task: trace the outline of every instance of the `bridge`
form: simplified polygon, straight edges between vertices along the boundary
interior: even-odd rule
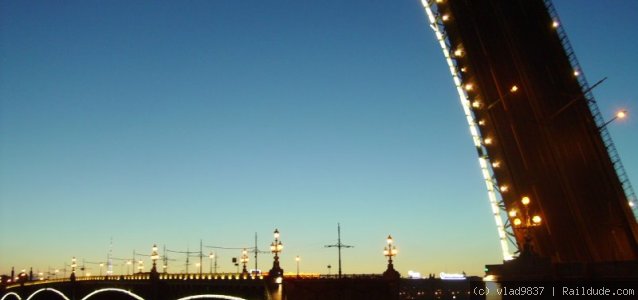
[[[144,273],[142,274],[115,276],[98,276],[78,277],[74,280],[70,278],[33,281],[8,285],[3,292],[1,300],[50,299],[78,300],[99,299],[178,300],[199,299],[224,299],[235,300],[282,299],[276,295],[278,290],[276,284],[270,289],[266,277],[241,274],[161,274]]]
[[[129,300],[175,300],[208,299],[245,300],[316,299],[399,299],[399,287],[401,281],[397,278],[391,279],[385,278],[381,275],[351,275],[340,278],[336,276],[286,276],[279,279],[261,275],[250,275],[238,273],[228,274],[163,274],[142,273],[134,275],[77,277],[74,281],[70,278],[46,280],[28,281],[5,286],[0,291],[0,300],[40,300],[44,299],[67,300],[98,300],[102,299]]]
[[[607,123],[601,115],[591,91],[597,84],[589,86],[550,0],[470,1],[421,0],[447,63],[464,110],[486,186],[501,245],[504,264],[488,266],[488,275],[506,278],[572,278],[638,278],[638,225],[636,221],[638,201],[606,129]],[[130,276],[86,277],[18,283],[2,287],[0,300],[63,299],[67,300],[108,299],[186,300],[193,299],[395,299],[398,295],[399,278],[378,276],[333,279],[323,278],[286,278],[279,266],[277,254],[282,246],[275,230],[275,242],[270,246],[276,258],[271,277],[242,274],[174,274],[142,273]],[[392,263],[392,248],[388,247],[390,271]],[[159,257],[154,249],[154,262]]]

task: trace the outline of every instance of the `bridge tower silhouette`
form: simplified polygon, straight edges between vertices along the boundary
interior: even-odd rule
[[[442,49],[461,101],[476,149],[496,223],[505,262],[516,256],[511,247],[520,249],[522,256],[528,251],[545,258],[553,264],[603,264],[611,262],[632,262],[635,266],[638,259],[638,226],[636,222],[636,197],[606,127],[608,123],[603,118],[554,8],[551,1],[533,0],[492,1],[488,0],[422,0],[430,25]],[[526,222],[519,219],[522,213],[528,214]],[[535,222],[529,222],[533,214]]]

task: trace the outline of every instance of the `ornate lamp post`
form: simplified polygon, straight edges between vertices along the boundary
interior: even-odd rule
[[[279,254],[283,248],[283,243],[279,240],[280,236],[278,229],[275,229],[274,234],[274,241],[270,245],[271,251],[274,255],[274,260],[272,269],[269,272],[269,277],[273,278],[277,280],[277,278],[281,278],[283,275],[283,269],[281,269],[279,261]]]
[[[247,275],[248,273],[246,266],[249,260],[247,252],[248,251],[244,248],[242,251],[242,255],[240,258],[240,262],[242,263],[243,267],[242,271],[242,275]]]
[[[157,273],[156,264],[157,260],[159,260],[160,256],[158,252],[158,249],[155,243],[152,248],[151,256],[150,257],[153,263],[151,271],[151,277],[152,279],[159,275],[158,271]]]
[[[534,252],[531,241],[531,237],[530,232],[531,228],[541,225],[542,220],[539,215],[533,215],[529,213],[529,204],[532,202],[528,196],[521,197],[521,203],[523,206],[523,211],[518,211],[514,209],[509,212],[509,215],[515,228],[519,228],[525,231],[525,241],[524,246],[522,250],[521,255],[530,255],[534,254]]]
[[[70,279],[71,281],[75,281],[76,277],[75,272],[75,270],[77,266],[77,261],[75,257],[72,258],[71,269],[71,274]]]
[[[393,239],[390,234],[387,239],[387,245],[384,249],[383,254],[388,258],[388,262],[387,269],[383,274],[383,277],[389,279],[396,279],[400,278],[400,274],[394,269],[392,257],[396,256],[398,252],[396,248],[397,247],[393,245]]]

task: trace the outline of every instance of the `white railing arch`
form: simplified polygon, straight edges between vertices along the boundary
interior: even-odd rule
[[[178,300],[182,300],[201,299],[215,299],[234,300],[245,300],[247,299],[232,296],[213,294],[204,294],[202,295],[197,295],[185,297],[177,299]]]
[[[30,300],[37,294],[44,291],[51,291],[58,294],[59,295],[66,300],[70,300],[68,297],[61,292],[55,289],[51,288],[44,288],[40,289],[31,294],[26,300]]]
[[[92,296],[99,293],[110,291],[118,292],[126,294],[138,300],[144,300],[142,297],[138,296],[138,295],[126,290],[117,288],[104,288],[92,292],[82,298],[82,300],[86,300],[90,298]]]
[[[6,294],[1,298],[0,299],[1,300],[5,300],[8,296],[13,295],[19,300],[23,300],[22,299],[17,293],[13,292],[10,292]]]

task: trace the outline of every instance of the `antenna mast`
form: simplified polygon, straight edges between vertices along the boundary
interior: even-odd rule
[[[107,268],[106,272],[107,276],[109,276],[113,275],[112,253],[113,247],[113,237],[111,237],[110,240],[110,244],[109,251],[107,257]]]
[[[259,270],[258,269],[258,252],[259,254],[257,239],[257,234],[255,231],[255,247],[254,251],[255,261],[255,271]]]
[[[331,245],[327,245],[324,247],[329,248],[335,247],[338,248],[338,278],[342,278],[342,267],[341,252],[341,248],[352,248],[355,246],[346,245],[341,243],[340,232],[340,223],[338,223],[338,240],[337,244]]]

